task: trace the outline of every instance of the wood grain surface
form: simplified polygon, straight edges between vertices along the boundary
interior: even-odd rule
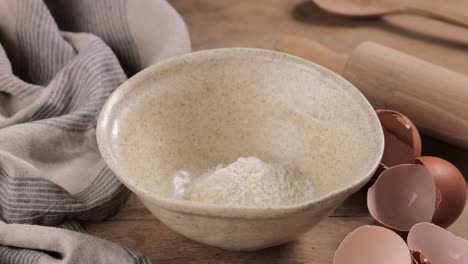
[[[209,0],[169,0],[184,18],[190,30],[194,50],[240,46],[273,49],[275,40],[282,34],[295,34],[313,39],[339,52],[348,53],[364,40],[372,40],[468,75],[468,30],[436,21],[409,15],[396,15],[378,19],[354,20],[329,14],[321,10],[310,1],[296,0],[257,0],[253,1]],[[119,243],[149,256],[156,263],[167,263],[171,264],[186,263],[312,263],[322,264],[332,263],[334,251],[346,234],[359,226],[374,223],[367,211],[365,199],[365,191],[361,191],[350,198],[331,216],[324,220],[315,228],[293,242],[284,245],[255,252],[229,252],[193,242],[170,230],[161,223],[132,195],[126,205],[118,214],[107,221],[99,223],[85,223],[85,228],[93,235]],[[424,137],[423,152],[428,155],[437,155],[453,161],[468,176],[468,153],[442,143],[436,140]],[[468,209],[450,229],[457,235],[468,238]],[[437,0],[446,4],[449,8],[468,10],[468,0]]]

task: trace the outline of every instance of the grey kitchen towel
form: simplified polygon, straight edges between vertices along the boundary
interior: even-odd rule
[[[81,260],[69,256],[78,256],[80,249],[89,248],[80,246],[82,242],[92,238],[87,235],[46,226],[57,226],[68,220],[81,220],[100,221],[117,212],[128,196],[128,190],[116,179],[100,157],[95,138],[95,125],[100,109],[110,94],[131,75],[142,69],[163,59],[190,51],[190,42],[186,26],[175,10],[164,0],[78,0],[72,1],[50,0],[0,0],[0,221],[0,263],[91,263],[85,259]],[[61,250],[48,247],[47,242],[62,237],[68,237],[69,247],[79,251],[71,255]],[[130,262],[108,262],[113,263],[146,263],[126,249]],[[35,251],[41,254],[39,258],[27,258]],[[109,243],[95,238],[98,245]],[[40,262],[47,259],[52,262]]]
[[[5,224],[0,222],[0,242],[3,243],[15,244],[15,247],[0,247],[0,253],[4,256],[0,263],[5,264],[31,263],[42,264],[61,264],[65,263],[70,264],[125,264],[130,263],[147,264],[151,263],[149,259],[111,242],[104,240],[85,234],[83,229],[78,222],[71,221],[60,224],[60,228],[46,227],[36,225],[18,224]]]

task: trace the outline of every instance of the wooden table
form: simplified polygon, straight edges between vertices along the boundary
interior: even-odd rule
[[[316,40],[338,51],[348,53],[363,40],[373,40],[463,73],[468,74],[468,30],[417,17],[400,15],[378,20],[352,20],[331,15],[320,10],[309,1],[297,0],[257,0],[253,1],[211,0],[172,0],[171,2],[184,18],[190,29],[194,50],[239,46],[273,49],[275,39],[282,34],[296,34]],[[255,252],[230,252],[199,244],[183,237],[170,230],[161,223],[132,195],[127,204],[118,214],[106,222],[85,224],[86,229],[93,235],[119,243],[149,256],[156,263],[204,263],[315,263],[319,264],[332,263],[333,253],[346,234],[359,226],[374,223],[367,211],[365,199],[365,190],[353,196],[332,215],[320,223],[316,228],[292,242],[284,245]],[[426,138],[424,141],[425,153],[444,157],[455,163],[468,175],[468,154],[439,142]],[[468,239],[468,209],[464,214],[450,229],[456,234]],[[437,0],[459,8],[454,5],[463,2],[459,0]],[[468,8],[468,1],[464,1],[464,9]]]

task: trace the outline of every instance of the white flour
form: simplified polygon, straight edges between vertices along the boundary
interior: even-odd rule
[[[273,164],[266,163],[255,157],[250,157],[246,158],[240,158],[235,162],[225,167],[219,165],[205,173],[191,182],[189,175],[179,174],[174,178],[175,196],[189,200],[206,203],[215,204],[220,204],[232,206],[257,207],[269,207],[290,205],[304,202],[313,198],[313,189],[312,182],[293,166],[289,164],[281,164],[277,163]]]

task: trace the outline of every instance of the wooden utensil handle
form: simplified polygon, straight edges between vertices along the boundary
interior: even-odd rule
[[[449,9],[444,6],[448,4],[442,5],[436,5],[428,3],[425,0],[423,3],[419,2],[416,4],[411,5],[411,3],[402,10],[403,13],[410,13],[430,17],[453,24],[464,27],[468,27],[468,15],[462,14],[463,13],[454,12],[453,9]],[[463,11],[468,11],[468,10],[460,10]]]
[[[281,36],[277,41],[275,45],[275,50],[281,51],[304,58],[308,60],[312,61],[325,67],[341,75],[344,69],[344,67],[348,58],[346,55],[339,54],[332,50],[318,43],[305,38],[298,37],[294,36]]]
[[[389,108],[402,112],[413,120],[420,130],[429,135],[468,150],[468,77],[395,50],[375,43],[365,42],[354,51],[346,65],[343,76],[360,89],[375,108]]]

